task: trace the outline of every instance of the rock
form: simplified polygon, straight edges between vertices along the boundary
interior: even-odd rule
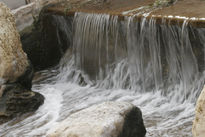
[[[125,102],[106,102],[101,104],[92,106],[90,107],[70,115],[70,116],[58,125],[53,129],[51,129],[48,133],[48,137],[144,137],[146,133],[146,130],[143,123],[142,115],[140,109],[129,103]]]
[[[29,112],[33,112],[38,109],[41,104],[43,104],[44,98],[41,94],[26,89],[20,85],[12,85],[9,87],[8,85],[7,88],[4,92],[4,93],[1,100],[0,98],[0,124],[6,122],[12,118],[18,115],[23,114]]]
[[[195,113],[195,119],[193,123],[192,129],[192,133],[194,137],[204,137],[205,135],[205,85],[197,101]]]
[[[20,41],[20,37],[16,29],[14,17],[12,16],[11,12],[4,4],[0,3],[0,124],[18,115],[18,114],[22,114],[28,112],[33,112],[43,103],[44,97],[38,93],[31,91],[32,82],[33,74],[33,68],[28,60],[27,56],[22,49],[22,46]]]
[[[4,4],[0,3],[0,85],[4,84],[5,83],[12,83],[16,81],[26,70],[26,69],[29,65],[29,63],[27,59],[27,56],[22,49],[22,44],[21,46],[20,38],[15,26],[15,20],[10,11]]]
[[[25,2],[19,5],[19,4],[20,3],[12,0],[9,1],[11,2],[7,3],[11,8],[11,5],[14,5],[15,7],[16,8],[12,10],[12,14],[14,15],[16,21],[16,25],[18,30],[21,31],[25,28],[29,26],[34,22],[33,17],[38,16],[42,8],[47,5],[53,3],[59,2],[61,0],[29,0],[26,5],[25,0],[22,0]],[[17,2],[18,4],[16,4]]]
[[[24,29],[25,27],[29,26],[33,23],[34,19],[33,21],[33,16],[37,16],[35,15],[39,12],[36,11],[36,7],[35,3],[31,3],[27,5],[24,5],[16,9],[12,10],[12,14],[14,15],[16,22],[16,26],[18,31],[20,31]]]
[[[67,49],[70,47],[72,39],[71,35],[72,35],[72,17],[57,16],[50,14],[44,13],[43,9],[38,19],[35,20],[34,24],[30,27],[21,32],[21,39],[23,47],[23,50],[27,53],[28,57],[31,61],[32,65],[33,65],[35,70],[40,70],[48,68],[57,65]]]

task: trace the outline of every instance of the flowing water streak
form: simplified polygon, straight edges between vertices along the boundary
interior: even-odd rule
[[[203,85],[203,81],[199,80],[199,70],[197,61],[192,49],[193,46],[190,40],[189,32],[190,30],[185,19],[184,23],[181,29],[179,26],[174,26],[163,24],[162,25],[156,24],[154,19],[147,20],[144,17],[140,22],[136,22],[133,17],[128,17],[126,21],[127,23],[127,55],[129,69],[128,70],[129,75],[126,73],[125,77],[129,77],[130,81],[130,85],[131,89],[138,91],[144,92],[153,91],[155,92],[161,90],[162,94],[177,102],[183,102],[189,100],[189,102],[195,102],[197,97],[200,91],[201,85]],[[112,73],[109,75],[113,75],[113,71]]]
[[[91,77],[95,77],[96,81],[98,79],[103,79],[104,76],[109,70],[108,66],[113,62],[114,58],[113,53],[111,53],[115,51],[116,45],[114,44],[115,42],[116,44],[118,35],[116,26],[117,22],[117,16],[112,16],[105,14],[100,14],[98,15],[94,14],[80,13],[76,13],[74,19],[74,33],[73,48],[73,52],[75,56],[75,60],[76,64],[80,69],[85,71],[88,73],[90,73]]]
[[[198,80],[200,74],[196,57],[192,50],[193,46],[190,40],[190,27],[187,20],[185,20],[182,26],[172,26],[165,23],[160,24],[156,24],[155,18],[147,19],[146,16],[142,17],[140,21],[136,19],[136,15],[127,17],[125,21],[119,21],[117,17],[103,14],[76,13],[74,21],[74,42],[73,47],[77,65],[84,71],[90,75],[94,75],[97,86],[98,87],[109,89],[110,88],[121,88],[134,90],[137,92],[154,92],[161,91],[162,95],[166,96],[171,100],[178,102],[183,102],[188,100],[191,102],[195,102],[203,82]],[[126,36],[125,43],[119,42],[122,37]],[[123,53],[117,52],[118,50],[125,52]],[[119,65],[120,64],[123,66],[117,67]],[[119,59],[121,63],[119,63],[118,65]]]

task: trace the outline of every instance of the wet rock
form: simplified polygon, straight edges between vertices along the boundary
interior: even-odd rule
[[[25,72],[17,79],[15,83],[17,83],[21,85],[25,88],[30,90],[32,86],[32,81],[34,74],[33,68],[29,60],[29,66],[27,66]]]
[[[58,17],[54,15],[45,13],[43,9],[38,19],[36,19],[33,25],[21,32],[21,39],[23,47],[23,50],[27,53],[28,57],[31,61],[32,65],[34,66],[35,70],[41,70],[56,65],[64,54],[66,50],[70,47],[71,43],[71,39],[72,31],[71,33],[72,27],[72,19],[69,17],[66,18],[62,16]]]
[[[146,133],[146,130],[143,123],[142,115],[140,109],[129,103],[125,102],[106,102],[101,104],[92,106],[90,107],[70,115],[69,117],[54,128],[49,131],[48,136],[49,137],[59,137],[63,136],[72,137],[144,137]]]
[[[27,112],[35,111],[43,102],[44,99],[43,96],[38,93],[31,91],[32,82],[33,74],[33,68],[28,60],[27,56],[22,49],[22,46],[20,41],[20,37],[16,29],[14,17],[12,16],[11,12],[4,4],[0,3],[0,123],[4,122],[20,114]]]
[[[197,101],[195,113],[195,119],[193,123],[192,132],[193,136],[196,137],[204,137],[205,135],[205,85]]]
[[[42,105],[44,101],[44,97],[40,94],[36,92],[31,91],[26,89],[20,85],[7,85],[7,87],[3,94],[1,99],[0,100],[0,124],[6,122],[12,118],[18,115],[20,115],[29,112],[33,112],[38,109],[40,105]]]

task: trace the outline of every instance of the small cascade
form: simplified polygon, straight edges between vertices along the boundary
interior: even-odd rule
[[[104,14],[95,15],[97,14],[77,13],[75,15],[73,24],[74,24],[73,50],[73,52],[75,56],[75,60],[77,67],[87,72],[92,78],[97,79],[105,77],[105,74],[108,70],[108,66],[114,62],[115,60],[115,52],[117,51],[118,31],[118,26],[117,22],[118,20],[117,16],[110,17],[112,16]]]
[[[186,19],[182,27],[176,26],[172,26],[164,24],[156,24],[156,21],[153,19],[146,20],[144,17],[140,22],[133,21],[132,16],[127,19],[128,24],[127,31],[128,60],[131,62],[130,73],[136,73],[132,74],[134,83],[133,85],[140,85],[136,83],[140,83],[142,86],[142,91],[146,91],[153,90],[151,91],[161,90],[163,95],[169,96],[177,101],[183,102],[183,101],[188,99],[192,100],[197,97],[195,90],[198,88],[197,82],[199,82],[199,72],[197,60],[195,54],[193,53],[192,46],[193,46],[189,39],[189,32]],[[171,93],[175,91],[177,93]]]
[[[145,12],[140,12],[143,16],[136,14],[132,16],[127,16],[122,20],[120,17],[106,14],[98,14],[77,12],[74,17],[69,17],[57,15],[52,15],[56,28],[55,32],[57,33],[55,38],[58,37],[58,45],[63,46],[66,41],[71,47],[66,52],[58,66],[38,73],[41,80],[34,81],[33,91],[39,92],[45,96],[45,104],[35,113],[30,116],[11,121],[0,126],[0,135],[5,136],[20,136],[24,137],[33,136],[46,136],[49,129],[68,117],[69,115],[92,105],[107,101],[124,101],[129,102],[139,107],[142,111],[143,117],[147,131],[146,137],[162,137],[167,136],[171,137],[182,136],[191,137],[192,122],[194,118],[194,108],[196,100],[204,84],[205,76],[204,70],[205,64],[204,48],[205,46],[205,28],[195,28],[189,24],[189,19],[184,20],[183,24],[170,25],[166,20],[162,19],[162,23],[158,23],[154,18],[147,18]]]
[[[119,20],[117,16],[112,16],[104,14],[75,13],[74,22],[73,52],[75,57],[75,62],[79,69],[82,70],[89,75],[91,79],[95,79],[96,86],[103,88],[119,88],[134,90],[141,93],[150,92],[155,92],[160,91],[162,95],[166,96],[172,100],[173,99],[178,102],[191,101],[195,101],[203,84],[202,75],[204,69],[199,68],[198,60],[203,57],[203,53],[200,53],[201,57],[196,57],[198,53],[194,53],[193,48],[199,48],[189,39],[198,31],[188,25],[188,20],[185,20],[182,26],[172,26],[166,23],[158,24],[156,23],[155,19],[146,19],[146,17],[137,20],[134,16],[127,17],[125,20]]]
[[[71,17],[66,17],[62,16],[52,15],[53,20],[52,24],[54,24],[53,26],[57,27],[56,28],[56,35],[58,43],[58,44],[61,48],[61,54],[64,54],[64,52],[69,46],[70,44],[71,46],[72,40],[72,36],[73,38],[72,32],[72,28],[73,28],[72,24],[73,18]]]

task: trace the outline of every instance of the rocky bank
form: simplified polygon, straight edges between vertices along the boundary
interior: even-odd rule
[[[33,70],[31,65],[28,60],[27,56],[22,49],[21,40],[20,42],[20,37],[16,29],[15,20],[9,8],[8,8],[2,3],[0,3],[0,123],[4,122],[16,116],[16,115],[34,111],[43,103],[44,97],[38,93],[31,91],[32,82],[33,74]]]

